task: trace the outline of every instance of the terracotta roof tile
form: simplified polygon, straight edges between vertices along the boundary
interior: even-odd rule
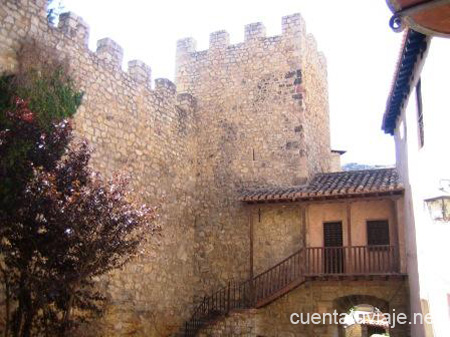
[[[429,37],[411,29],[408,29],[403,37],[399,59],[398,58],[396,69],[392,83],[390,93],[387,101],[386,108],[383,118],[382,129],[387,133],[393,135],[396,127],[398,117],[401,113],[405,101],[409,96],[411,89],[411,82],[416,70],[416,64],[422,57],[429,45]]]
[[[387,168],[385,169],[377,169],[317,174],[309,184],[296,186],[259,188],[243,190],[240,196],[240,200],[246,202],[279,201],[291,201],[330,198],[343,198],[361,196],[370,196],[384,194],[400,193],[404,190],[395,168]]]

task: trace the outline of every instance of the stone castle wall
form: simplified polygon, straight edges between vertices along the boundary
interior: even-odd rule
[[[302,207],[297,204],[285,205],[269,205],[260,205],[248,206],[251,210],[252,215],[254,232],[253,239],[254,250],[253,254],[254,274],[256,275],[263,272],[269,268],[280,262],[306,245],[306,234],[305,207]]]
[[[323,57],[317,50],[313,38],[306,33],[304,22],[299,14],[282,18],[282,35],[266,37],[263,23],[255,23],[245,26],[245,42],[229,45],[229,34],[225,31],[214,32],[210,36],[209,50],[197,51],[195,40],[188,38],[177,41],[176,81],[179,90],[185,91],[197,98],[199,178],[196,183],[201,206],[196,224],[196,249],[200,252],[196,257],[196,270],[201,276],[200,293],[207,292],[230,279],[243,279],[249,276],[249,225],[244,209],[237,199],[239,188],[262,185],[288,185],[305,183],[314,173],[328,171],[330,167],[330,150],[327,91],[325,62]]]
[[[141,200],[151,205],[158,206],[159,222],[162,227],[161,237],[150,239],[150,254],[144,255],[127,265],[106,281],[110,302],[107,318],[102,324],[106,336],[131,334],[137,336],[167,335],[173,326],[178,327],[188,316],[192,304],[195,278],[193,274],[193,229],[195,205],[196,157],[195,99],[190,94],[178,94],[175,85],[167,79],[156,79],[154,90],[150,87],[151,69],[141,61],[131,61],[126,72],[121,69],[123,51],[121,47],[108,38],[98,41],[96,53],[87,48],[89,29],[82,19],[72,14],[61,15],[58,27],[49,26],[46,19],[45,0],[9,1],[0,5],[0,71],[13,72],[17,64],[15,56],[22,43],[34,39],[47,48],[56,50],[58,56],[69,60],[71,74],[79,88],[85,92],[82,104],[75,118],[75,128],[78,134],[88,139],[94,148],[92,166],[107,176],[115,172],[124,172],[130,174],[132,186]]]
[[[130,173],[136,194],[144,201],[153,205],[160,205],[158,222],[162,225],[161,238],[149,240],[151,250],[105,280],[110,300],[106,317],[94,331],[97,336],[102,330],[105,335],[166,336],[175,331],[190,313],[194,299],[209,292],[230,279],[241,280],[249,277],[249,232],[248,215],[237,199],[238,189],[248,186],[303,183],[315,173],[329,170],[330,160],[326,67],[323,56],[317,52],[313,38],[306,33],[304,23],[299,15],[284,17],[282,22],[283,32],[281,36],[265,37],[263,24],[251,24],[246,27],[245,42],[228,46],[228,33],[221,31],[212,34],[210,50],[196,52],[193,39],[179,40],[176,57],[177,87],[168,79],[157,79],[151,89],[151,69],[141,61],[129,61],[127,72],[122,70],[123,49],[116,43],[108,38],[98,41],[95,53],[88,49],[89,27],[82,19],[72,14],[62,14],[58,27],[49,26],[46,19],[46,0],[3,0],[0,6],[0,72],[13,72],[17,64],[16,54],[22,43],[33,39],[69,61],[71,74],[79,88],[86,93],[75,119],[76,132],[90,141],[94,149],[91,165],[107,176],[117,171]]]

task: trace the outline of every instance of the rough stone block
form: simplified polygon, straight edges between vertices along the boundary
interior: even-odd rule
[[[179,39],[177,42],[177,55],[185,53],[191,53],[196,51],[196,47],[197,43],[196,40],[191,37],[186,37],[188,38]]]
[[[217,31],[210,34],[209,45],[210,49],[216,49],[225,48],[230,45],[229,44],[229,33],[224,30],[219,30],[221,31]]]
[[[150,66],[149,66],[142,61],[138,60],[133,60],[128,62],[128,72],[133,79],[137,82],[141,84],[145,84],[149,86],[150,86],[151,78],[151,70]]]
[[[155,80],[155,91],[162,93],[166,93],[170,95],[174,96],[176,92],[176,86],[173,82],[168,79],[164,78],[159,78]]]
[[[282,17],[282,34],[286,36],[293,36],[297,35],[302,32],[306,31],[305,25],[304,21],[302,17],[298,12],[294,14]]]
[[[245,26],[245,41],[251,41],[256,40],[260,38],[264,38],[266,35],[266,29],[263,23],[259,22],[255,23],[252,23]]]
[[[195,109],[197,102],[197,100],[191,94],[187,93],[181,93],[177,95],[177,105],[178,105],[184,109],[186,110],[190,110]]]
[[[88,45],[89,37],[89,27],[87,23],[83,19],[72,12],[62,13],[59,17],[58,28],[64,33],[68,35],[72,38],[86,46]]]
[[[96,52],[99,58],[105,61],[118,68],[120,68],[122,64],[123,56],[123,48],[117,43],[113,40],[109,38],[104,38],[97,41],[97,48]]]

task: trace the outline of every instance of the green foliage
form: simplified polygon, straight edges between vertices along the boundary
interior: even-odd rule
[[[3,92],[0,95],[0,111],[5,111],[14,108],[12,100],[14,96],[20,97],[26,99],[29,103],[29,107],[36,115],[37,120],[40,127],[48,131],[52,122],[71,117],[75,114],[82,100],[83,93],[76,90],[72,80],[67,75],[61,66],[51,71],[43,72],[37,68],[29,69],[26,74],[22,74],[21,78],[16,78],[12,76],[3,76],[0,80],[0,90]],[[2,118],[0,122],[5,122],[4,113]]]
[[[38,154],[44,145],[51,146],[52,142],[48,143],[49,134],[55,134],[55,127],[65,119],[74,116],[81,102],[83,94],[76,90],[73,82],[65,72],[61,64],[54,67],[47,66],[43,67],[30,67],[14,75],[7,75],[0,77],[0,132],[3,144],[1,152],[2,159],[0,163],[0,207],[10,207],[17,193],[22,190],[24,185],[30,178],[33,166],[43,166],[55,165],[51,162],[42,162],[43,157]],[[29,125],[19,117],[25,114],[32,115],[33,123]],[[61,156],[65,146],[60,146],[59,151],[53,160]],[[21,133],[26,133],[21,137],[15,137]],[[20,114],[15,118],[11,118],[14,114]],[[18,117],[20,122],[16,123]]]
[[[30,103],[30,109],[36,113],[39,124],[43,128],[47,128],[54,119],[59,120],[73,116],[81,103],[83,93],[76,91],[70,78],[63,72],[62,68],[58,68],[48,76],[44,77],[39,75],[39,71],[33,70],[30,74],[30,86],[26,86],[19,88],[18,92],[19,96],[28,98]]]

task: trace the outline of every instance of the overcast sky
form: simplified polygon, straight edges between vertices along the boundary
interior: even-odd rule
[[[341,1],[323,0],[185,0],[148,1],[144,0],[62,0],[65,8],[83,17],[90,26],[90,47],[95,50],[96,41],[104,37],[111,37],[125,49],[125,63],[131,59],[141,59],[151,66],[153,79],[160,77],[174,79],[175,55],[176,40],[185,37],[194,37],[197,41],[197,50],[208,49],[209,32],[225,29],[230,33],[231,44],[243,41],[245,24],[256,22],[264,22],[268,36],[281,34],[281,16],[299,12],[304,17],[308,31],[316,37],[318,48],[326,54],[328,65],[332,148],[348,151],[342,158],[344,163],[353,162],[372,164],[393,165],[395,161],[393,138],[381,132],[381,122],[401,43],[401,35],[391,31],[388,25],[390,12],[384,0],[345,0]]]

